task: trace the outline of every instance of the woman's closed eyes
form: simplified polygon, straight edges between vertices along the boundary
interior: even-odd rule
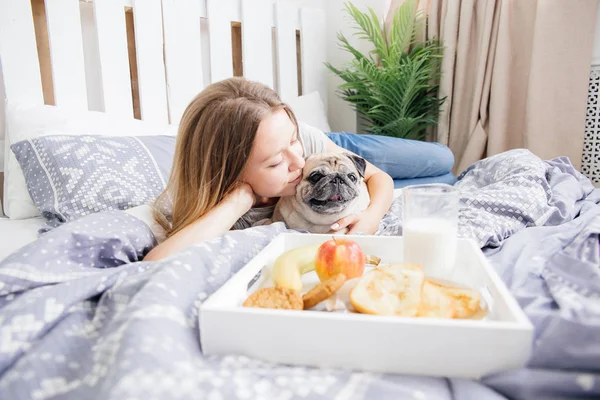
[[[298,136],[297,131],[293,136],[290,142],[290,146],[299,143],[299,141]],[[268,168],[275,168],[281,165],[283,161],[283,159],[280,160],[268,166]]]
[[[280,165],[281,165],[283,160],[282,160],[278,162],[276,162],[276,163],[269,166],[268,168],[275,168]]]

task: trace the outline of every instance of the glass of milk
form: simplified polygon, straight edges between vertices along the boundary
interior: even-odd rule
[[[444,279],[451,279],[456,257],[459,195],[457,190],[452,186],[444,184],[426,184],[410,186],[403,188],[403,223],[404,261],[420,264],[428,277],[434,277]]]

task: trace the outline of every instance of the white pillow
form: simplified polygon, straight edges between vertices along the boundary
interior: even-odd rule
[[[177,135],[177,125],[162,125],[133,119],[115,117],[102,112],[88,111],[77,111],[66,108],[44,105],[33,105],[9,102],[6,106],[5,156],[4,163],[4,213],[12,219],[22,219],[34,217],[40,214],[28,192],[24,176],[18,163],[10,148],[12,144],[26,139],[57,134],[66,135],[75,135],[92,134],[111,136],[140,136],[163,135]]]
[[[298,120],[315,127],[324,132],[332,132],[328,122],[327,116],[323,102],[318,91],[314,91],[314,92],[301,96],[286,102],[292,109]]]

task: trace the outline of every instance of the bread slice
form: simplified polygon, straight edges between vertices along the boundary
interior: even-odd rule
[[[481,298],[480,294],[475,291],[468,289],[446,286],[426,280],[423,286],[421,302],[417,315],[422,317],[445,318],[470,318],[482,311],[480,306]]]
[[[406,316],[416,316],[419,310],[421,301],[421,293],[425,278],[423,270],[420,265],[404,263],[375,268],[363,275],[350,294],[350,301],[357,312],[368,314]]]

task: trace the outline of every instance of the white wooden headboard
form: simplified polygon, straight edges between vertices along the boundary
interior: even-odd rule
[[[209,83],[237,75],[262,82],[276,89],[285,101],[317,90],[327,105],[326,69],[323,64],[326,58],[325,27],[325,12],[323,8],[308,8],[303,1],[266,0],[0,0],[0,61],[5,99],[93,110],[160,123],[177,123],[190,99]],[[0,108],[0,140],[3,139],[3,104]]]

